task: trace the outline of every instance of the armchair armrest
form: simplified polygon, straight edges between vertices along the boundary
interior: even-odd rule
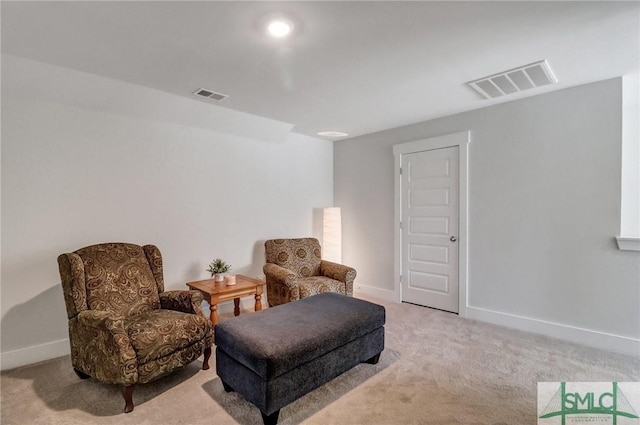
[[[322,260],[320,266],[320,270],[322,275],[330,278],[344,282],[353,282],[356,276],[356,270],[350,267],[340,264]]]
[[[279,284],[284,285],[289,288],[294,287],[297,283],[297,278],[295,274],[290,270],[272,263],[268,263],[263,266],[263,271],[268,281],[272,281]]]
[[[71,352],[73,367],[89,375],[102,382],[116,384],[132,385],[138,381],[137,356],[128,336],[125,326],[125,319],[120,316],[115,316],[109,312],[92,310],[84,310],[69,322],[70,326]]]
[[[166,291],[159,294],[161,308],[171,310],[187,313],[203,315],[201,308],[201,304],[203,300],[203,296],[199,291],[193,290],[172,290],[170,291]]]
[[[77,321],[82,326],[98,330],[107,331],[115,335],[116,334],[126,333],[124,326],[124,318],[120,316],[116,316],[112,313],[104,311],[94,310],[83,310],[77,316]]]
[[[356,270],[350,267],[344,265],[322,260],[320,266],[320,271],[322,275],[345,283],[345,294],[351,296],[353,295],[353,285],[356,275]]]

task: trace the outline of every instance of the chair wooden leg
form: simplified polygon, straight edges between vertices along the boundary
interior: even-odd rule
[[[207,370],[210,368],[209,364],[209,360],[211,356],[212,352],[212,348],[211,347],[207,347],[204,351],[203,370]]]
[[[90,376],[79,370],[74,368],[75,369],[73,369],[77,376],[81,379],[86,379],[90,378]]]
[[[128,385],[123,388],[122,393],[125,400],[125,405],[124,412],[126,413],[130,413],[134,408],[133,402],[132,400],[132,396],[135,385]]]

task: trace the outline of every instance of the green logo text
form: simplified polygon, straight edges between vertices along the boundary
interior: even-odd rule
[[[639,418],[637,414],[625,396],[618,387],[617,382],[611,382],[611,391],[581,391],[568,392],[566,386],[566,382],[561,382],[559,387],[539,417],[543,419],[560,416],[562,425],[565,425],[567,416],[574,415],[611,415],[612,425],[617,425],[617,421],[618,417]]]

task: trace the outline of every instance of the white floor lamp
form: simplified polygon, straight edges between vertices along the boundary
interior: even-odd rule
[[[323,215],[323,237],[322,258],[332,262],[341,263],[342,259],[341,252],[342,239],[341,232],[341,209],[338,207],[330,207],[328,208],[324,208]]]

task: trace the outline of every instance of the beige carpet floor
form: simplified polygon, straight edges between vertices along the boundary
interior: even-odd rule
[[[331,425],[336,424],[443,424],[512,425],[537,424],[537,381],[640,381],[640,361],[632,357],[590,348],[540,336],[459,318],[455,315],[408,304],[398,304],[374,300],[387,308],[386,347],[377,366],[362,364],[282,409],[279,424]],[[138,386],[134,393],[135,410],[129,414],[122,413],[123,403],[119,387],[78,379],[72,370],[69,356],[1,373],[1,425],[43,424],[52,425],[85,424],[173,424],[242,425],[261,424],[261,416],[258,410],[235,393],[226,393],[215,373],[215,358],[209,371],[200,371],[200,360],[171,375],[149,384]]]

